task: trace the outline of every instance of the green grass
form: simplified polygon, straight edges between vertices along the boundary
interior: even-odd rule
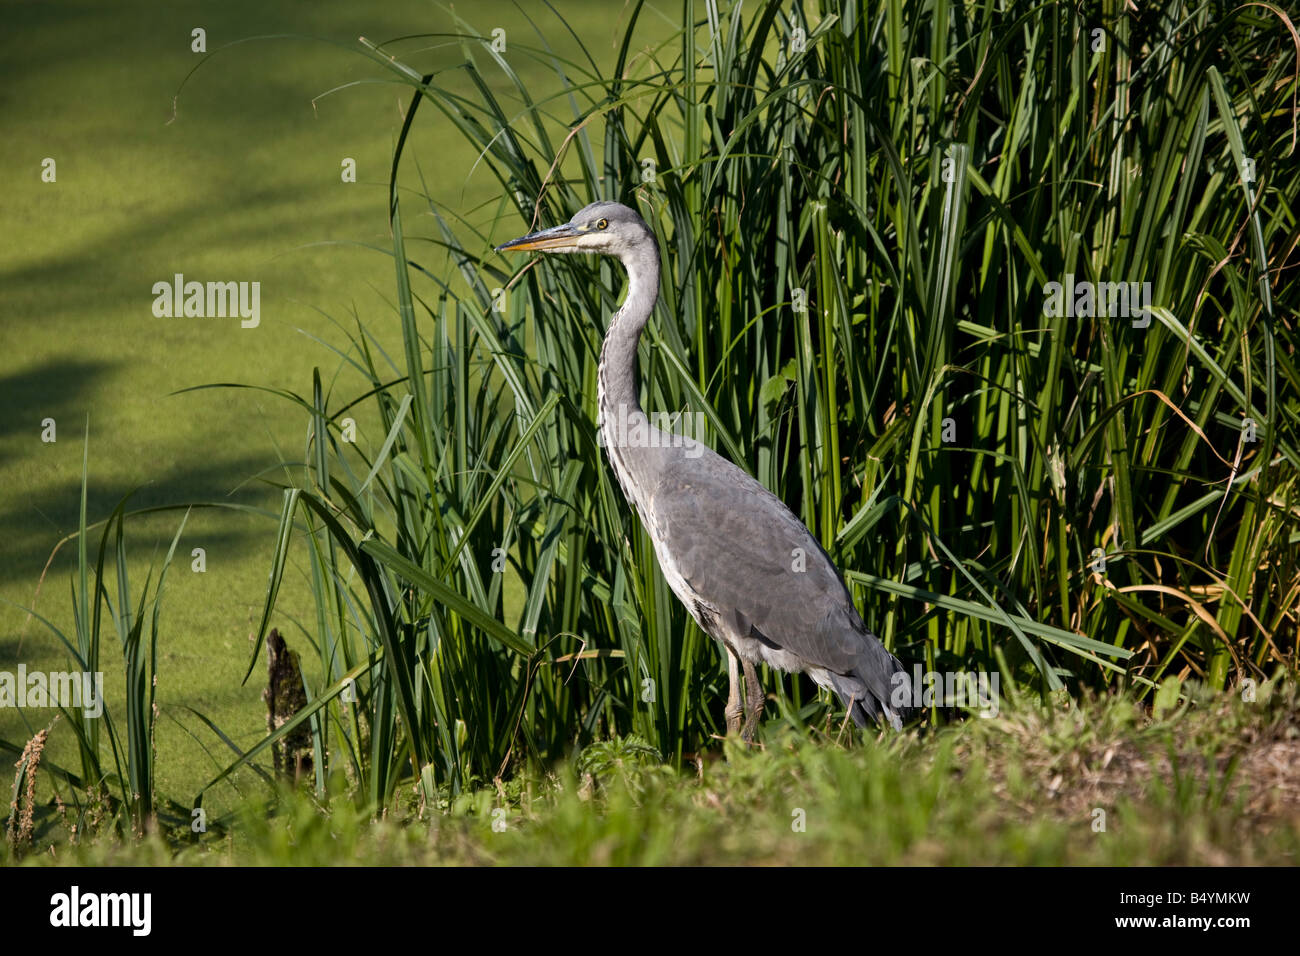
[[[142,842],[101,835],[69,846],[54,813],[47,815],[48,830],[29,863],[116,865],[637,865],[1001,865],[1295,865],[1300,858],[1300,817],[1296,809],[1300,716],[1293,689],[1267,685],[1255,702],[1198,693],[1199,703],[1154,721],[1129,700],[1112,699],[1009,706],[994,719],[975,719],[920,740],[912,734],[862,746],[844,746],[831,728],[780,735],[759,752],[728,745],[724,757],[676,771],[631,738],[597,743],[554,767],[531,769],[506,783],[421,805],[414,787],[403,788],[398,806],[382,822],[359,810],[344,788],[330,799],[283,793],[242,803],[219,832],[153,834]]]

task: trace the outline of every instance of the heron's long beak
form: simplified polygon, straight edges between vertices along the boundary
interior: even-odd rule
[[[576,241],[584,233],[568,222],[554,227],[529,234],[497,246],[495,251],[516,251],[541,250],[576,246]]]

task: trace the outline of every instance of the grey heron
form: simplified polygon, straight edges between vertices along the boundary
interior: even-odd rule
[[[820,686],[835,691],[858,727],[883,719],[898,730],[911,702],[910,682],[900,663],[865,626],[834,564],[811,533],[778,497],[741,469],[693,439],[660,431],[649,423],[639,403],[636,359],[639,340],[659,295],[660,259],[655,236],[634,209],[606,200],[586,206],[567,223],[526,235],[498,246],[497,251],[542,251],[550,253],[598,253],[618,257],[628,275],[628,293],[605,333],[598,371],[598,408],[607,456],[618,482],[651,539],[666,581],[702,629],[722,645],[728,660],[729,697],[725,713],[728,731],[751,743],[766,702],[755,667],[760,661],[785,672],[805,672]],[[744,670],[745,698],[741,697],[739,672]]]

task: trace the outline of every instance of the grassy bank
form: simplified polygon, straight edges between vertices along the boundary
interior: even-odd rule
[[[626,738],[594,744],[562,763],[422,806],[416,788],[403,787],[398,807],[378,822],[342,791],[333,799],[314,800],[305,794],[250,799],[206,835],[156,833],[143,842],[94,835],[71,847],[56,814],[46,814],[29,863],[111,865],[381,865],[574,864],[1081,865],[1295,865],[1300,859],[1300,713],[1293,690],[1267,684],[1253,703],[1191,691],[1200,701],[1153,719],[1133,702],[1113,699],[1006,706],[999,714],[920,738],[914,735],[847,748],[831,727],[782,734],[754,753],[731,745],[679,771],[663,763],[644,742]]]

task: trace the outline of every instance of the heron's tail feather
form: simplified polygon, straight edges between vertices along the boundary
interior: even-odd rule
[[[866,727],[869,720],[876,723],[885,721],[896,730],[901,730],[902,722],[914,711],[911,678],[899,660],[886,650],[875,636],[866,631],[865,645],[852,671],[848,673],[828,673],[831,685],[846,707],[855,723],[860,727]]]

